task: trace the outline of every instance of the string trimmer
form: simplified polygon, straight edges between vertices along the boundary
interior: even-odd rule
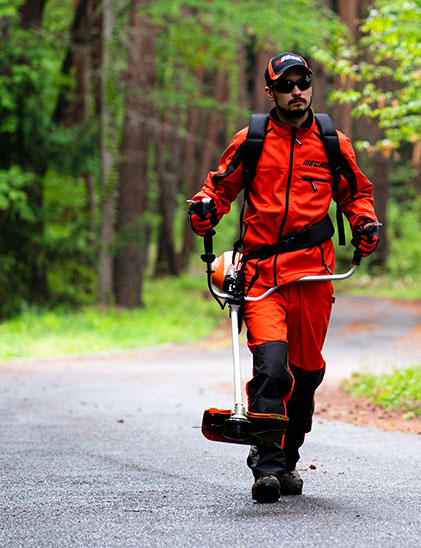
[[[207,281],[210,292],[223,310],[227,304],[230,311],[233,367],[234,395],[234,406],[232,410],[213,408],[206,409],[203,414],[202,425],[202,433],[209,440],[222,442],[251,445],[271,444],[280,440],[286,432],[288,425],[288,417],[278,414],[268,414],[254,413],[247,411],[243,402],[239,342],[241,308],[244,301],[259,300],[263,299],[275,291],[278,287],[272,287],[258,297],[245,297],[244,293],[241,272],[237,264],[231,264],[230,258],[232,254],[227,252],[217,259],[213,252],[213,238],[215,231],[210,229],[204,237],[204,252],[200,257],[206,264]],[[361,256],[356,250],[353,259],[353,266],[347,273],[338,275],[306,276],[297,281],[338,280],[348,278],[355,272],[356,266],[360,264]],[[202,202],[202,210],[199,215],[205,220],[207,213],[214,207],[212,198],[204,198]]]

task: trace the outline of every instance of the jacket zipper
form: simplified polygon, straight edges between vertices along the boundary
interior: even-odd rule
[[[307,176],[303,176],[302,179],[310,182],[311,185],[315,193],[317,190],[317,186],[316,188],[315,182],[325,182],[329,183],[330,181],[327,179],[316,178]]]
[[[291,137],[290,156],[288,176],[287,183],[286,191],[286,195],[285,210],[278,236],[278,241],[281,239],[288,212],[289,204],[289,198],[290,190],[292,175],[293,161],[294,145],[296,138],[296,128],[291,126]]]
[[[321,257],[322,266],[327,270],[330,275],[334,274],[333,273],[332,270],[328,267],[324,260],[324,257],[323,248],[321,244],[318,244],[317,248],[318,247],[320,251]]]

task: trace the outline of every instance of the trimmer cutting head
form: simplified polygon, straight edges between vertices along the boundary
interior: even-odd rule
[[[250,445],[266,445],[279,441],[286,432],[288,425],[288,417],[277,414],[262,414],[246,412],[245,417],[240,419],[233,417],[232,410],[224,410],[211,408],[204,411],[202,423],[202,432],[205,437],[212,441]]]

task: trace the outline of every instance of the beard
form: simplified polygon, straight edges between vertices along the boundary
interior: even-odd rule
[[[304,102],[298,102],[298,104],[302,105],[302,107],[289,110],[290,109],[285,109],[277,105],[277,108],[279,111],[285,118],[290,119],[298,119],[302,117],[309,111],[311,104],[311,99],[309,103],[306,107]]]

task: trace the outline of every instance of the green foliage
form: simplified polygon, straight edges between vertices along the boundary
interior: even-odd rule
[[[209,298],[204,275],[202,277],[184,276],[179,278],[148,279],[146,283],[144,300],[146,305],[144,309],[126,310],[111,308],[87,307],[77,310],[66,307],[61,307],[51,310],[28,308],[19,316],[0,325],[0,360],[70,354],[74,354],[145,347],[161,344],[191,342],[207,336],[222,319],[222,314],[217,304]]]
[[[413,141],[421,136],[421,66],[419,61],[421,53],[421,0],[409,1],[405,0],[391,1],[379,0],[375,4],[362,28],[364,35],[360,46],[367,49],[373,61],[360,64],[361,76],[364,80],[387,78],[395,82],[388,90],[381,86],[375,89],[368,83],[362,92],[363,97],[368,99],[373,107],[370,113],[370,117],[379,117],[380,125],[385,128],[388,139],[395,145],[403,141]],[[360,108],[366,111],[363,101]],[[357,107],[356,114],[360,113]]]
[[[0,304],[0,315],[5,316],[17,310],[28,297],[28,286],[30,282],[31,273],[28,264],[34,258],[34,250],[37,244],[36,236],[33,229],[38,218],[38,212],[35,204],[31,203],[28,197],[28,191],[40,181],[33,173],[22,170],[19,166],[14,165],[8,169],[0,169]],[[27,246],[29,241],[33,244],[31,248]]]
[[[373,268],[370,264],[370,258],[363,259],[355,275],[350,279],[337,284],[337,291],[365,294],[374,294],[378,296],[417,299],[421,298],[420,268],[421,262],[421,247],[417,236],[421,230],[421,198],[417,197],[403,199],[402,196],[390,198],[387,205],[387,225],[383,226],[380,232],[381,236],[387,231],[389,250],[385,269]],[[338,247],[334,237],[336,260],[336,271],[346,271],[349,267],[354,248],[350,243],[352,236],[347,222],[345,222],[345,230],[347,243],[347,247]],[[336,226],[334,216],[334,205],[329,213]]]
[[[9,19],[8,20],[12,23],[17,21],[18,17],[18,8],[23,4],[23,0],[0,0],[0,17]]]
[[[23,171],[19,166],[15,165],[7,170],[0,170],[0,212],[8,211],[12,219],[17,217],[27,221],[34,221],[35,217],[34,213],[29,204],[26,189],[34,183],[34,178],[33,174]]]
[[[226,116],[239,120],[244,114],[234,100],[238,95],[238,74],[247,72],[247,67],[238,65],[238,54],[241,47],[245,47],[250,55],[262,48],[275,51],[297,49],[308,55],[311,47],[322,48],[338,25],[336,17],[317,0],[296,0],[283,4],[281,9],[277,0],[270,0],[264,3],[253,0],[234,1],[216,0],[210,2],[206,0],[161,0],[144,9],[146,14],[159,31],[157,38],[157,71],[161,88],[154,98],[161,109],[164,105],[169,108],[195,106],[208,110],[219,111]],[[209,82],[205,81],[200,89],[194,71],[199,67],[212,75],[222,70],[226,75],[229,86],[230,102],[222,105],[215,101],[212,90],[213,77]],[[306,17],[297,17],[297,13],[303,13]],[[262,73],[261,80],[263,85],[265,77]],[[325,23],[321,27],[320,19]]]
[[[95,254],[94,237],[90,230],[90,213],[87,201],[86,182],[83,177],[59,176],[52,170],[47,172],[44,181],[44,217],[45,221],[44,238],[44,244],[48,269],[48,279],[52,302],[85,303],[93,301],[96,291]],[[73,200],[68,201],[71,195]]]
[[[346,391],[357,396],[361,396],[367,398],[377,405],[391,409],[397,409],[402,410],[407,418],[416,415],[421,417],[421,366],[417,366],[395,371],[391,374],[386,374],[379,376],[368,375],[368,374],[355,373],[349,381],[345,381],[343,385]]]
[[[25,302],[46,299],[45,287],[37,283],[47,272],[55,280],[57,272],[78,271],[89,262],[85,252],[89,252],[86,209],[85,204],[74,202],[75,187],[80,186],[74,179],[82,174],[96,173],[98,169],[96,146],[98,128],[94,122],[88,127],[82,124],[65,127],[58,126],[52,119],[60,91],[72,86],[72,77],[62,74],[62,64],[68,45],[67,38],[73,14],[73,1],[66,0],[62,2],[49,2],[44,16],[49,26],[42,29],[24,29],[19,26],[18,2],[8,3],[7,14],[0,4],[0,15],[7,16],[7,40],[2,41],[0,49],[0,145],[2,153],[0,157],[0,315],[5,316],[15,313]],[[80,282],[73,290],[74,295],[80,292]],[[59,198],[50,200],[53,188]],[[67,276],[60,286],[69,285]]]
[[[390,251],[387,264],[388,270],[393,277],[400,278],[418,278],[420,274],[421,256],[421,247],[418,237],[421,232],[421,196],[412,200],[408,200],[402,203],[395,200],[390,200],[388,204],[388,212],[389,216],[388,233],[390,245]]]
[[[241,44],[248,45],[250,41],[250,36],[255,36],[257,48],[269,45],[275,49],[296,48],[308,51],[309,46],[316,45],[321,46],[330,36],[331,31],[336,25],[334,15],[317,0],[296,0],[283,4],[281,10],[278,0],[269,0],[264,3],[253,0],[247,0],[228,2],[221,0],[210,2],[206,0],[169,0],[152,3],[145,11],[152,19],[153,23],[166,29],[166,47],[160,56],[163,72],[172,78],[174,67],[172,60],[182,61],[184,66],[193,68],[199,66],[212,70],[223,68],[231,70],[239,70],[239,66],[227,67],[224,63],[237,61],[238,48]],[[324,25],[320,26],[320,18],[324,20]],[[305,16],[297,17],[300,12]]]
[[[353,115],[378,119],[380,127],[384,128],[386,137],[376,145],[386,152],[404,142],[414,142],[421,137],[421,66],[419,61],[421,52],[421,0],[375,0],[361,28],[362,36],[358,44],[353,44],[342,34],[338,35],[330,50],[317,52],[317,57],[334,73],[348,77],[351,82],[350,88],[336,90],[332,95],[333,100],[338,99],[343,103],[350,103],[354,105]],[[363,146],[368,147],[371,143],[365,142]]]

